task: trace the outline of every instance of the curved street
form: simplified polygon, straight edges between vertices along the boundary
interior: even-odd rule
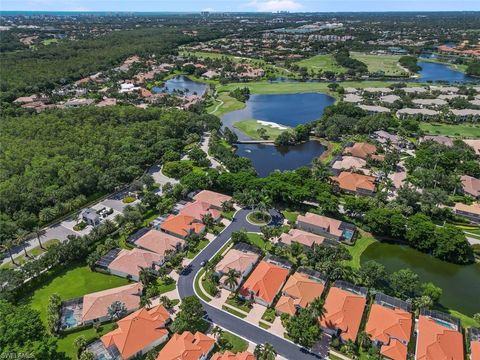
[[[288,359],[319,359],[316,355],[310,353],[304,350],[300,347],[263,329],[208,304],[200,298],[209,320],[218,325],[254,343],[270,343],[274,347],[278,354]],[[195,276],[201,268],[201,262],[212,258],[227,242],[230,239],[232,232],[244,229],[249,232],[260,232],[260,227],[249,223],[246,219],[247,214],[252,211],[248,209],[242,209],[237,211],[231,224],[227,227],[206,247],[197,255],[190,264],[189,270],[181,274],[178,280],[177,286],[179,295],[182,298],[195,295],[194,288],[194,284]],[[283,220],[282,215],[275,210],[271,210],[272,220],[271,225],[281,225]]]

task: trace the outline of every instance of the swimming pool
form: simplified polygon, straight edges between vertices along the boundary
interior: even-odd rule
[[[349,229],[345,229],[342,234],[342,236],[345,240],[350,241],[351,241],[355,232],[354,230]]]
[[[67,328],[75,327],[77,324],[77,319],[76,321],[74,310],[70,309],[66,309],[65,311],[64,322]]]

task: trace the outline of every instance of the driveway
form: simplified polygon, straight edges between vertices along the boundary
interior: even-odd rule
[[[285,339],[281,338],[262,328],[253,325],[222,310],[216,308],[200,299],[206,312],[207,319],[224,328],[246,339],[255,343],[271,343],[279,354],[287,359],[303,359],[308,360],[318,359],[318,357],[302,349],[295,344]],[[193,286],[195,276],[201,268],[200,263],[213,257],[231,237],[232,232],[244,229],[251,232],[259,232],[260,228],[247,222],[246,215],[251,211],[247,209],[241,209],[236,214],[231,224],[213,241],[203,249],[196,258],[191,261],[191,266],[190,270],[180,276],[177,285],[179,294],[181,298],[195,295]],[[283,222],[283,217],[276,211],[271,211],[273,225],[281,225]]]

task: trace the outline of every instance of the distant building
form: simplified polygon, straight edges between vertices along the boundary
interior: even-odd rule
[[[353,238],[356,231],[355,225],[325,216],[308,212],[304,215],[299,215],[297,218],[297,227],[302,230],[314,233],[332,239],[339,241],[351,241]]]
[[[336,187],[341,190],[345,192],[357,195],[364,196],[372,196],[375,192],[375,177],[349,172],[345,172],[345,171],[336,176],[329,177],[334,182]]]
[[[91,208],[87,208],[81,212],[81,217],[83,221],[89,225],[94,226],[100,225],[101,219],[99,215],[96,211],[96,210]]]
[[[454,213],[459,216],[461,216],[466,218],[470,221],[474,223],[480,223],[480,205],[479,203],[475,203],[471,205],[467,205],[462,203],[456,203],[453,209]]]

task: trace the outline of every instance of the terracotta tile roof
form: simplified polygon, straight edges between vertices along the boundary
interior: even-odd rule
[[[288,296],[286,296],[282,295],[279,299],[275,307],[275,308],[278,312],[283,314],[284,313],[288,314],[291,316],[295,315],[297,308],[295,307],[295,303],[294,299]]]
[[[299,272],[295,272],[288,280],[284,287],[282,291],[285,295],[292,297],[295,300],[295,304],[303,308],[307,307],[314,299],[321,296],[324,290],[324,284],[311,278],[307,275]]]
[[[162,258],[159,254],[149,251],[141,249],[135,248],[131,250],[122,249],[117,256],[108,266],[109,269],[119,271],[134,276],[138,276],[141,268],[150,268],[156,263],[161,262]]]
[[[199,332],[193,334],[187,331],[180,334],[174,334],[158,355],[157,360],[199,360],[201,357],[206,355],[215,344],[215,340]]]
[[[118,328],[102,336],[101,340],[106,348],[115,345],[120,353],[123,359],[127,359],[163,337],[168,335],[168,331],[164,326],[170,317],[168,312],[161,304],[148,310],[143,308],[118,321],[117,322]]]
[[[342,330],[340,337],[344,340],[350,340],[355,341],[357,336],[363,313],[366,303],[366,298],[364,297],[336,287],[332,287],[329,292],[324,305],[325,311],[325,317],[320,320],[321,326],[325,328],[338,329]]]
[[[474,197],[476,197],[480,196],[480,179],[475,178],[471,176],[465,175],[461,177],[462,186],[464,192]]]
[[[464,142],[474,149],[475,153],[475,154],[480,155],[480,139],[467,139],[462,141],[464,141]]]
[[[341,189],[347,190],[355,192],[359,189],[361,189],[373,192],[375,189],[375,178],[371,176],[363,175],[354,173],[346,172],[342,172],[336,177],[331,177],[331,180],[335,181]]]
[[[184,240],[161,231],[151,229],[135,241],[135,245],[140,247],[154,252],[164,257],[165,257],[167,251],[170,250],[176,251],[177,246],[182,247],[184,246],[185,242]]]
[[[471,360],[480,360],[480,340],[476,341],[472,341],[470,344],[471,352]]]
[[[342,223],[340,220],[335,219],[313,213],[307,212],[304,216],[300,214],[297,218],[297,222],[302,222],[314,225],[323,229],[327,232],[333,235],[338,236],[342,235],[343,231],[340,227]]]
[[[460,211],[478,215],[480,215],[480,203],[473,203],[472,205],[468,205],[461,203],[456,203],[454,207],[455,212],[456,211]]]
[[[215,270],[217,272],[227,273],[230,269],[234,269],[240,273],[244,273],[248,268],[250,266],[258,261],[259,255],[252,252],[246,251],[242,251],[235,249],[230,249],[226,254],[220,262],[216,265]]]
[[[463,337],[461,333],[455,329],[451,329],[436,322],[435,320],[428,316],[420,315],[418,322],[418,334],[416,354],[416,360],[464,360],[463,341]]]
[[[281,286],[287,278],[289,271],[288,269],[281,267],[265,261],[261,261],[259,264],[241,287],[240,292],[242,295],[247,296],[252,292],[257,297],[269,303],[271,303],[280,289]]]
[[[173,233],[182,237],[186,237],[191,231],[198,234],[204,230],[205,226],[196,219],[194,217],[180,214],[176,215],[171,215],[167,218],[165,222],[160,225],[160,229]]]
[[[325,237],[307,232],[302,230],[296,229],[292,229],[287,233],[283,233],[278,240],[285,244],[289,245],[296,242],[305,246],[311,247],[315,244],[319,245],[323,243],[325,239]]]
[[[219,353],[214,354],[211,360],[254,360],[256,359],[254,355],[249,352],[245,351],[246,352],[236,353],[236,354],[229,351],[227,351],[223,354]]]
[[[83,297],[82,321],[84,322],[100,318],[107,315],[109,306],[115,301],[119,301],[125,304],[128,311],[132,311],[140,307],[140,297],[143,286],[139,283],[133,283],[124,286],[88,294]]]
[[[186,205],[180,212],[181,216],[182,215],[190,216],[200,221],[203,221],[203,216],[209,213],[212,215],[213,219],[218,219],[221,215],[221,211],[212,207],[212,205],[207,202],[201,201],[196,201]]]
[[[195,199],[194,200],[207,202],[208,203],[221,209],[223,201],[224,202],[233,200],[231,196],[230,196],[215,192],[207,190],[203,190],[193,197]]]
[[[372,305],[368,320],[366,324],[365,330],[372,340],[380,341],[384,344],[381,348],[381,354],[389,357],[395,360],[406,360],[407,346],[401,342],[402,341],[407,344],[410,340],[413,320],[411,313],[399,308],[393,309],[375,303]],[[406,355],[403,357],[398,357],[403,354]],[[390,355],[383,353],[387,351]],[[400,341],[393,341],[396,339]]]
[[[343,154],[349,154],[355,157],[363,159],[367,159],[369,157],[382,161],[384,160],[384,156],[382,155],[375,155],[377,151],[377,147],[375,145],[367,143],[362,142],[358,143],[358,142],[353,145],[354,146],[348,147],[346,147],[343,152]]]
[[[344,170],[360,169],[364,168],[366,165],[366,160],[357,157],[351,156],[344,156],[339,160],[335,161],[335,162],[332,167],[334,169],[339,170],[346,169]]]

